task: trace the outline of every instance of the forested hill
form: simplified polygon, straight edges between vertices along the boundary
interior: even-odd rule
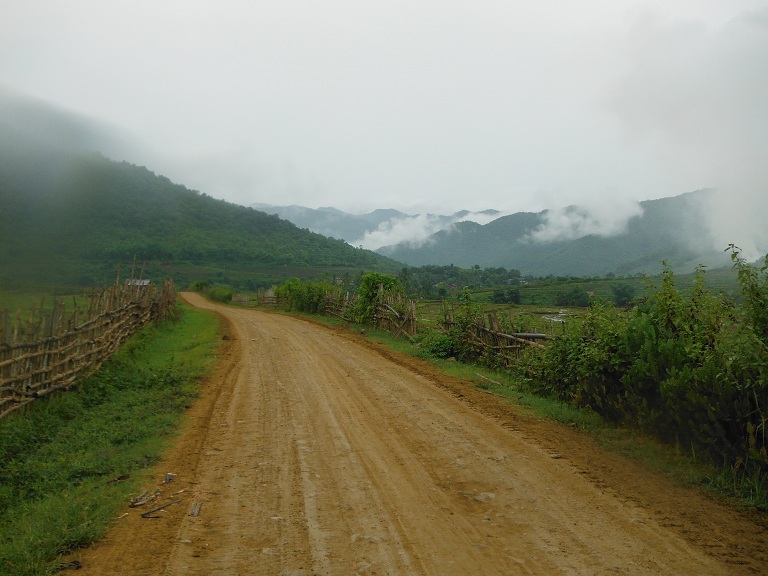
[[[147,263],[149,274],[170,274],[181,280],[241,277],[248,271],[263,284],[306,268],[345,270],[355,274],[360,270],[398,270],[398,264],[380,255],[301,229],[288,222],[256,210],[218,200],[175,184],[143,167],[108,160],[97,154],[67,151],[41,143],[0,123],[0,282],[5,286],[29,283],[80,284],[99,283],[114,277],[117,264]]]
[[[497,219],[485,225],[463,222],[435,234],[427,241],[417,246],[402,244],[381,248],[378,252],[413,266],[429,264],[451,265],[467,268],[477,265],[483,268],[504,266],[533,276],[566,275],[586,277],[610,274],[629,275],[640,273],[659,273],[663,260],[677,270],[691,272],[700,264],[712,267],[730,266],[730,260],[722,248],[716,249],[703,224],[711,191],[702,190],[673,197],[640,202],[642,214],[629,219],[625,231],[608,235],[587,234],[579,237],[546,241],[535,240],[535,232],[546,226],[547,212],[514,214]],[[578,207],[566,208],[565,217],[571,211],[578,213]]]

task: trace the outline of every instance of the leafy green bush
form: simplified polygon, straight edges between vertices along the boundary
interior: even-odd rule
[[[589,296],[583,288],[579,286],[575,286],[567,291],[558,292],[555,297],[555,305],[558,306],[581,307],[585,307],[589,306],[590,300]]]
[[[621,420],[629,409],[624,399],[626,393],[621,378],[630,361],[623,349],[622,337],[626,330],[627,318],[612,307],[603,303],[594,303],[590,308],[584,321],[583,336],[568,334],[554,338],[543,353],[527,355],[527,376],[536,381],[539,390],[558,399],[568,401],[582,407],[589,407],[610,420]]]
[[[359,322],[364,323],[373,321],[377,304],[384,296],[402,293],[402,288],[399,280],[392,276],[381,273],[369,273],[362,276],[360,285],[358,291],[355,307],[355,312],[356,318]]]
[[[324,313],[324,301],[327,295],[332,294],[338,294],[341,288],[327,282],[303,282],[295,277],[274,288],[275,294],[282,306],[288,309],[313,314]]]
[[[650,290],[648,297],[626,314],[602,304],[593,304],[586,317],[583,337],[565,336],[556,338],[542,354],[527,357],[524,373],[533,384],[550,395],[590,408],[607,418],[631,423],[654,433],[666,441],[674,442],[736,468],[761,473],[768,472],[768,443],[766,429],[768,414],[768,258],[760,270],[749,266],[734,247],[733,258],[741,286],[740,298],[736,302],[706,288],[703,269],[698,271],[693,288],[685,292],[677,289],[671,269],[665,268],[660,287]]]
[[[206,290],[206,295],[211,299],[218,302],[227,303],[231,301],[233,297],[234,291],[231,286],[217,283]]]
[[[521,300],[520,292],[519,288],[508,288],[506,289],[498,288],[493,291],[490,299],[492,303],[501,304],[520,304]]]
[[[430,329],[418,334],[413,340],[420,349],[419,356],[429,358],[434,358],[443,359],[456,356],[457,352],[457,346],[455,334],[447,334],[436,330]]]

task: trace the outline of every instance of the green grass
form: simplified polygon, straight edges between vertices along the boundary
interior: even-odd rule
[[[159,460],[170,439],[178,430],[184,411],[195,398],[198,380],[212,368],[217,341],[218,321],[213,315],[183,305],[181,321],[147,328],[129,340],[97,374],[79,383],[75,389],[33,403],[22,412],[0,420],[0,573],[29,576],[51,573],[57,558],[102,536],[117,512],[145,480],[150,467]]]
[[[66,290],[55,294],[51,293],[32,291],[0,291],[0,310],[6,310],[13,315],[20,311],[22,319],[26,320],[29,316],[30,312],[35,311],[36,317],[41,308],[45,311],[49,311],[52,309],[54,298],[65,305],[67,310],[72,311],[76,302],[81,307],[85,301],[82,293],[76,293],[70,290]]]

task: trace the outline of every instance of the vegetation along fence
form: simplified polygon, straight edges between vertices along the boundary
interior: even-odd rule
[[[36,399],[72,386],[78,377],[86,376],[96,371],[116,350],[127,339],[151,320],[157,320],[176,314],[176,290],[171,280],[159,286],[150,285],[144,281],[128,280],[93,294],[86,300],[87,306],[74,302],[72,312],[68,314],[63,301],[56,300],[47,312],[41,303],[40,310],[33,310],[27,319],[19,313],[0,312],[0,418]]]
[[[533,311],[489,310],[473,300],[468,289],[457,302],[442,304],[442,311],[432,303],[420,302],[417,332],[413,303],[397,296],[397,280],[377,273],[364,275],[354,300],[342,295],[340,288],[331,284],[289,281],[274,289],[279,305],[309,313],[324,313],[336,298],[332,314],[409,335],[426,358],[450,358],[501,367],[514,367],[517,384],[554,398],[589,409],[610,420],[640,429],[726,467],[744,476],[754,489],[754,498],[763,502],[768,480],[768,255],[758,267],[741,258],[738,248],[730,246],[740,291],[734,298],[706,287],[703,267],[698,270],[692,287],[679,288],[669,267],[665,267],[658,286],[649,287],[648,294],[626,310],[598,301],[572,322],[566,310],[544,315]],[[546,321],[550,334],[535,333],[540,320]],[[519,354],[524,347],[537,353]]]
[[[391,332],[396,336],[416,337],[419,333],[428,330],[418,319],[416,302],[396,292],[387,292],[382,284],[372,290],[367,298],[356,293],[349,293],[329,284],[289,281],[275,290],[263,291],[248,301],[240,298],[241,304],[284,308],[333,316],[349,322],[369,322],[378,328]],[[496,311],[485,315],[473,307],[462,307],[458,314],[454,307],[443,302],[442,320],[438,324],[438,330],[445,335],[455,336],[457,341],[442,352],[469,357],[481,357],[496,365],[509,365],[518,357],[521,350],[527,346],[542,348],[549,335],[529,330],[519,331],[514,329],[515,323],[512,318],[500,320]],[[564,326],[564,317],[547,318]]]
[[[543,343],[551,337],[547,334],[535,332],[514,332],[514,321],[510,318],[508,322],[500,321],[497,310],[492,311],[485,315],[478,313],[466,316],[457,323],[454,310],[446,308],[441,326],[444,332],[449,333],[458,326],[464,343],[465,353],[472,357],[483,358],[496,365],[506,366],[510,365],[519,358],[520,352],[526,346],[541,348],[545,347]]]

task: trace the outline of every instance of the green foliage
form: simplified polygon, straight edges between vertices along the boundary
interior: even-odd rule
[[[204,294],[206,290],[211,286],[207,281],[201,280],[195,280],[188,285],[188,290],[202,294]]]
[[[534,378],[541,391],[562,400],[569,401],[579,406],[592,408],[604,416],[615,420],[621,418],[624,404],[621,400],[624,393],[620,378],[629,360],[618,353],[621,346],[621,336],[626,329],[627,318],[611,307],[601,303],[595,303],[589,309],[583,325],[584,336],[568,334],[554,338],[543,353],[528,356],[528,375]]]
[[[758,270],[748,265],[734,248],[733,259],[742,286],[738,303],[705,287],[703,268],[698,271],[693,287],[685,292],[677,288],[671,268],[665,269],[659,286],[650,290],[649,295],[627,314],[603,305],[592,305],[585,321],[583,337],[567,336],[556,338],[543,354],[527,359],[527,376],[549,394],[590,408],[610,419],[630,422],[654,433],[666,441],[675,442],[736,468],[764,475],[768,470],[766,420],[768,408],[768,263]]]
[[[320,314],[324,312],[324,300],[327,295],[340,293],[340,288],[327,282],[304,282],[296,278],[293,278],[274,288],[275,295],[279,300],[282,306],[287,309],[302,312],[314,314]]]
[[[584,289],[579,286],[573,286],[570,290],[562,292],[558,292],[555,298],[555,306],[587,307],[590,302],[589,296]]]
[[[234,288],[228,285],[219,283],[210,284],[206,281],[198,280],[190,283],[188,289],[199,293],[214,301],[225,303],[231,302],[234,295]]]
[[[217,283],[209,288],[206,293],[209,298],[215,301],[226,303],[230,302],[233,298],[234,290],[231,286]]]
[[[176,429],[182,411],[189,406],[196,394],[196,380],[212,365],[218,322],[214,316],[183,306],[183,322],[147,329],[137,334],[95,375],[79,383],[77,389],[37,401],[22,412],[0,420],[0,573],[31,575],[48,574],[55,559],[60,555],[89,544],[102,535],[131,492],[135,492],[145,479],[147,468],[159,459],[168,438]]]
[[[371,322],[374,317],[376,305],[383,298],[401,293],[402,289],[400,281],[395,277],[382,273],[372,272],[363,275],[358,289],[355,310],[356,318],[359,322],[364,323]]]
[[[456,290],[456,286],[466,286],[474,289],[502,287],[506,288],[519,285],[522,278],[520,271],[514,269],[508,270],[503,267],[491,267],[482,269],[478,267],[462,268],[451,265],[447,266],[426,265],[418,267],[406,267],[398,274],[404,293],[411,297],[430,298],[437,296],[442,299],[447,297],[449,290]]]
[[[616,306],[623,307],[630,305],[637,292],[634,287],[626,283],[612,285],[611,287],[613,294],[613,299]]]
[[[298,228],[289,222],[253,209],[222,201],[175,184],[143,167],[111,161],[100,156],[39,149],[33,144],[0,137],[0,247],[0,283],[5,286],[102,284],[116,278],[116,265],[137,262],[146,269],[144,277],[172,275],[178,285],[185,285],[192,279],[204,278],[230,284],[222,278],[202,276],[212,270],[253,274],[260,269],[273,270],[276,274],[283,274],[286,266],[348,269],[396,270],[399,264],[372,252]],[[178,270],[195,275],[185,277]]]
[[[520,304],[521,302],[520,290],[517,288],[509,288],[505,290],[500,288],[498,288],[493,291],[491,298],[491,302],[498,304]]]
[[[457,344],[455,336],[455,331],[449,334],[431,329],[420,332],[414,339],[414,343],[420,348],[418,356],[428,358],[432,358],[443,359],[456,356],[457,352]]]

